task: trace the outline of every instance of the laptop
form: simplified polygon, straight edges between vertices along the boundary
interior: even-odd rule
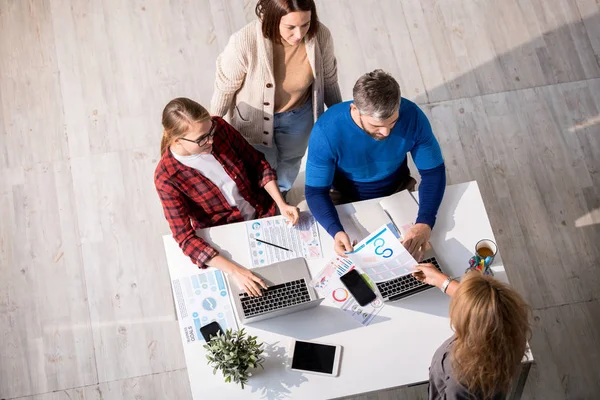
[[[387,197],[388,204],[393,203],[393,204],[386,213],[393,222],[402,237],[404,237],[418,212],[418,203],[412,192],[406,190]],[[384,300],[390,302],[400,300],[433,288],[435,287],[419,281],[409,274],[383,282],[376,283],[377,287]],[[430,243],[428,243],[421,263],[432,263],[440,272],[445,273],[433,248]],[[384,200],[381,205],[386,205]]]
[[[433,288],[435,287],[419,281],[409,274],[383,282],[376,283],[378,289],[384,301],[388,301],[390,302],[400,300],[414,295]],[[445,273],[440,266],[438,259],[432,247],[428,244],[428,248],[425,252],[424,257],[421,263],[432,263],[440,272]]]
[[[251,271],[262,279],[269,288],[262,290],[263,296],[257,297],[250,296],[244,291],[239,289],[235,284],[231,285],[233,302],[240,321],[244,324],[252,323],[308,309],[319,305],[324,300],[319,298],[315,291],[310,284],[311,280],[310,272],[304,258],[295,258],[263,267],[253,268]]]

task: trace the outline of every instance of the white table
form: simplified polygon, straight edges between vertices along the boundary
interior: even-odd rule
[[[207,366],[202,343],[183,344],[194,399],[206,399],[263,398],[326,399],[423,382],[428,380],[428,370],[433,354],[442,342],[452,335],[448,314],[449,298],[435,288],[418,295],[393,303],[388,303],[369,326],[363,327],[337,309],[325,305],[301,312],[245,326],[248,332],[266,344],[266,359],[263,370],[257,369],[243,391],[238,385],[224,383],[220,372],[213,376],[211,367]],[[447,187],[431,240],[442,265],[453,276],[462,276],[478,240],[485,238],[495,240],[477,183],[470,182]],[[334,378],[288,371],[285,367],[289,338],[321,341],[343,345],[343,352],[339,377]],[[243,222],[212,228],[198,233],[221,249],[222,253],[242,265],[250,266],[249,251]],[[172,279],[197,268],[181,251],[171,236],[167,234],[164,238],[166,255]],[[352,214],[367,229],[372,231],[382,225],[382,221],[369,215],[377,199],[339,206],[338,211],[343,219]],[[332,238],[321,228],[320,233],[325,255],[323,259],[309,261],[310,272],[315,277],[334,254]],[[492,265],[497,279],[508,281],[499,254]]]

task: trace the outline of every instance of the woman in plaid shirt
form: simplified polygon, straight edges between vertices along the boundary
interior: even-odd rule
[[[260,287],[266,288],[265,283],[250,271],[219,255],[217,251],[195,233],[197,229],[276,215],[277,208],[293,224],[297,223],[299,216],[298,208],[287,204],[280,193],[275,172],[266,161],[263,155],[252,147],[233,127],[219,117],[211,117],[205,108],[194,101],[186,98],[178,98],[169,102],[163,111],[162,122],[164,130],[161,145],[161,158],[155,172],[155,185],[163,207],[164,213],[175,239],[186,255],[201,268],[209,266],[222,270],[235,278],[240,287],[252,295],[261,295]]]

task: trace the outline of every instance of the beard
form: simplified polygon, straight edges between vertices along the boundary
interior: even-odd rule
[[[383,141],[389,138],[390,136],[391,135],[385,136],[375,132],[370,132],[365,130],[366,133],[375,140],[379,141]]]

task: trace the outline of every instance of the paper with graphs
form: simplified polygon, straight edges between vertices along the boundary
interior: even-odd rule
[[[223,274],[220,270],[211,269],[200,271],[190,269],[189,275],[180,277],[172,280],[172,286],[178,318],[184,344],[191,344],[198,341],[205,342],[200,331],[201,327],[216,320],[224,331],[229,328],[236,330],[237,325],[229,295],[229,291]]]
[[[413,273],[414,268],[418,263],[400,242],[400,235],[392,223],[382,226],[354,247],[354,251],[346,253],[348,257],[366,273],[373,281],[378,283]]]
[[[288,225],[286,218],[282,216],[260,219],[246,222],[246,230],[248,237],[252,267],[269,265],[277,262],[300,257],[308,259],[323,258],[321,244],[317,223],[311,214],[301,213],[298,223],[294,226]],[[257,241],[257,239],[288,249],[286,250]]]
[[[320,296],[324,297],[329,303],[336,307],[341,309],[347,315],[356,320],[365,326],[369,325],[384,306],[383,301],[373,282],[363,273],[361,274],[369,286],[375,291],[377,298],[370,303],[364,306],[360,306],[341,281],[340,277],[352,269],[357,268],[349,258],[335,257],[328,262],[328,263],[318,276],[312,281],[312,285]],[[360,268],[356,269],[360,272]]]

